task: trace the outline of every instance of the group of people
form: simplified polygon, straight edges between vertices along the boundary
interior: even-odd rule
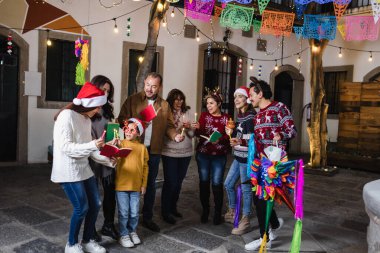
[[[192,138],[199,137],[195,157],[198,165],[199,181],[199,193],[202,210],[200,217],[202,223],[208,223],[210,208],[210,188],[212,189],[214,204],[213,224],[218,225],[224,221],[234,223],[237,205],[235,187],[240,177],[243,199],[242,216],[237,227],[233,228],[232,234],[241,235],[251,230],[250,223],[252,201],[254,202],[260,230],[260,238],[244,246],[248,250],[254,250],[260,246],[265,233],[269,241],[265,247],[270,248],[272,240],[276,239],[278,230],[282,227],[284,221],[272,212],[269,231],[265,229],[265,217],[266,201],[258,199],[252,191],[247,174],[248,141],[253,133],[255,137],[256,156],[275,141],[282,149],[286,149],[287,141],[295,136],[296,132],[291,114],[284,104],[270,100],[272,93],[269,85],[265,82],[252,77],[250,87],[241,86],[234,93],[234,103],[238,112],[235,128],[226,123],[232,118],[221,111],[222,97],[218,90],[209,91],[204,100],[206,111],[202,112],[198,120],[191,121],[188,116],[189,107],[184,93],[178,89],[171,90],[165,100],[158,95],[162,85],[162,76],[156,73],[149,73],[145,79],[143,90],[126,99],[116,120],[123,130],[124,136],[123,140],[115,138],[107,144],[132,149],[128,156],[119,158],[102,156],[99,151],[106,145],[104,134],[107,124],[115,119],[112,105],[114,90],[113,84],[106,76],[98,75],[84,85],[74,100],[59,111],[55,117],[54,134],[54,154],[51,180],[61,185],[73,207],[68,240],[64,253],[91,252],[105,253],[106,249],[98,243],[101,239],[95,228],[95,224],[101,204],[103,206],[104,222],[99,233],[119,241],[122,246],[130,248],[142,243],[136,231],[139,222],[140,196],[144,197],[142,211],[142,226],[156,232],[160,232],[160,227],[153,220],[153,210],[156,193],[156,181],[160,160],[162,161],[164,176],[161,198],[161,216],[166,223],[173,224],[183,216],[177,208],[177,204],[184,179],[193,153]],[[153,120],[146,122],[139,113],[151,105],[157,113]],[[234,159],[223,184],[227,156],[232,146]],[[222,215],[224,187],[228,198],[228,212]],[[84,227],[82,241],[77,238],[84,219]],[[103,202],[99,196],[98,182],[103,186]],[[217,131],[220,135],[218,139],[212,140],[207,138]],[[118,215],[118,229],[116,229],[114,218],[117,205]]]

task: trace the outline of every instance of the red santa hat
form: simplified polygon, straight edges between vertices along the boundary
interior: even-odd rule
[[[81,89],[77,95],[77,97],[73,99],[73,103],[78,106],[81,105],[87,108],[96,107],[104,105],[107,101],[107,96],[104,92],[104,91],[100,89],[91,83],[90,82],[86,82]]]
[[[246,97],[247,97],[247,103],[248,103],[252,102],[248,99],[249,97],[249,88],[245,86],[240,86],[242,87],[237,88],[234,93],[234,96],[238,94],[240,94]]]
[[[139,119],[135,118],[131,118],[127,120],[129,121],[127,122],[131,122],[135,123],[139,131],[140,137],[143,134],[144,130],[144,126],[143,122]]]

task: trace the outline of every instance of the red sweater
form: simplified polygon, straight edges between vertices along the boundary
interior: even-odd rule
[[[203,154],[212,155],[226,155],[230,150],[229,136],[225,132],[225,128],[227,120],[228,122],[229,115],[224,113],[220,116],[214,116],[207,112],[202,112],[202,113],[199,119],[200,128],[196,130],[195,134],[199,137],[200,135],[209,136],[216,130],[220,132],[222,136],[217,144],[213,144],[207,141],[205,138],[201,137],[199,138],[199,142],[197,147],[197,151]]]
[[[296,129],[293,120],[292,116],[288,108],[283,103],[274,101],[266,107],[262,109],[258,112],[254,118],[254,130],[257,153],[258,154],[264,150],[268,146],[272,146],[273,142],[274,134],[279,132],[281,139],[278,143],[279,147],[285,150],[287,145],[287,141],[296,136]]]

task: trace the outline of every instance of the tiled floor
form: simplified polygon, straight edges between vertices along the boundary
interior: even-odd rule
[[[60,187],[49,180],[51,166],[46,164],[13,167],[0,167],[0,253],[42,253],[63,252],[66,241],[71,212],[71,206]],[[305,193],[303,230],[301,252],[312,252],[362,253],[367,252],[366,237],[366,228],[368,220],[362,199],[362,188],[365,183],[380,178],[380,174],[341,169],[338,174],[332,177],[305,174]],[[250,233],[240,236],[231,235],[232,224],[224,224],[215,226],[210,223],[204,224],[199,223],[200,203],[198,197],[198,181],[196,165],[193,159],[184,183],[182,192],[180,197],[179,208],[184,215],[174,227],[162,221],[159,215],[161,190],[157,191],[155,210],[155,220],[161,225],[161,233],[154,233],[142,227],[137,228],[143,244],[132,249],[123,248],[115,242],[104,237],[102,243],[110,253],[122,252],[165,252],[169,253],[184,252],[188,253],[203,252],[246,252],[243,245],[258,237],[258,227],[256,217],[252,216],[251,223],[254,229]],[[288,252],[290,245],[295,221],[292,214],[284,205],[280,206],[275,205],[280,217],[285,218],[285,226],[281,231],[278,239],[273,242],[271,252]],[[98,219],[98,229],[102,223],[102,213]]]

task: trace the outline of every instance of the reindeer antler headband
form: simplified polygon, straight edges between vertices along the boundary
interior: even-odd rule
[[[209,87],[205,87],[205,90],[207,94],[205,95],[204,99],[205,101],[209,98],[211,97],[212,98],[216,101],[218,102],[222,102],[223,101],[220,91],[220,87],[218,86],[212,89],[207,88]]]

